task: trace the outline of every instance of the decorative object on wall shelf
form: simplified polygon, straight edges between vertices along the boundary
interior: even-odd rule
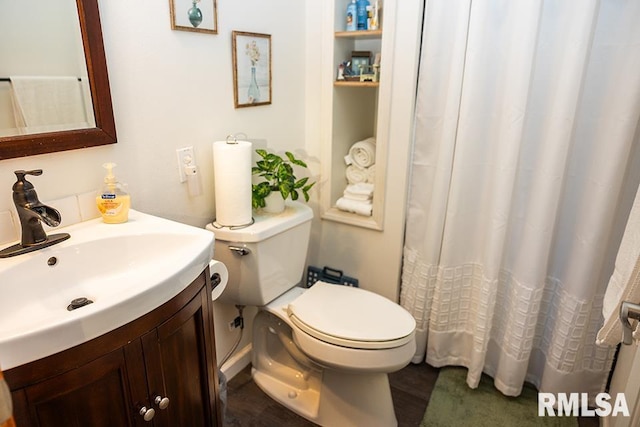
[[[284,210],[284,202],[288,197],[296,201],[299,197],[301,192],[305,200],[309,202],[309,190],[314,186],[315,182],[308,183],[309,177],[298,179],[295,174],[292,165],[307,168],[306,162],[296,158],[291,152],[285,152],[287,159],[262,149],[257,149],[256,152],[261,158],[252,169],[252,174],[260,177],[265,180],[252,186],[252,205],[254,209],[262,208],[269,213],[277,213]],[[270,202],[274,198],[280,199],[277,203],[278,208],[274,207]]]
[[[198,32],[217,34],[217,0],[169,0],[170,4],[171,28],[175,30]]]
[[[263,34],[233,31],[232,38],[234,104],[236,108],[271,104],[272,89],[271,84],[271,35]]]
[[[353,51],[351,58],[351,64],[352,74],[356,75],[360,75],[364,67],[367,67],[371,65],[371,51]]]

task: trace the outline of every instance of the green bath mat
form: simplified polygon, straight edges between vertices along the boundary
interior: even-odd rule
[[[466,383],[467,368],[447,367],[441,369],[424,416],[421,427],[532,427],[578,427],[577,418],[571,417],[539,417],[537,406],[537,391],[531,386],[525,386],[520,396],[516,398],[503,396],[493,385],[493,380],[484,374],[477,389],[470,389]]]

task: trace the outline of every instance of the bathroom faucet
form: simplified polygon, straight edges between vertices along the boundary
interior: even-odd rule
[[[37,176],[42,175],[42,169],[28,171],[22,170],[13,171],[18,179],[12,188],[13,192],[13,199],[21,225],[21,243],[11,246],[0,251],[0,258],[4,258],[14,256],[44,248],[58,243],[67,239],[71,236],[67,233],[55,234],[47,236],[41,224],[43,222],[51,227],[55,227],[59,225],[61,221],[61,215],[57,210],[40,202],[34,187],[30,182],[26,180],[25,175],[30,175]]]

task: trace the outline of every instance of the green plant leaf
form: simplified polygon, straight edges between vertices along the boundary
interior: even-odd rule
[[[299,198],[299,195],[297,191],[296,190],[292,190],[291,193],[291,199],[295,201],[296,200]]]
[[[294,155],[291,152],[287,151],[286,150],[285,154],[289,160],[290,162],[294,162],[296,160]]]
[[[295,183],[294,188],[298,189],[299,188],[303,187],[306,183],[308,181],[308,177],[306,177],[299,180]]]
[[[285,183],[281,183],[279,187],[279,189],[280,193],[285,200],[289,197],[290,191],[289,186]]]
[[[278,165],[283,162],[283,159],[277,155],[272,153],[269,153],[265,158],[266,161],[273,164],[274,165]]]
[[[268,154],[266,150],[262,149],[256,149],[255,152],[263,158],[265,158],[267,155]]]
[[[306,168],[307,166],[305,162],[299,159],[295,158],[295,157],[292,153],[287,151],[285,153],[291,163],[295,164],[299,166],[304,167]]]

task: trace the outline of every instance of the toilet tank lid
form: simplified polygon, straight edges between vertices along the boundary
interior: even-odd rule
[[[206,228],[214,232],[216,240],[249,243],[262,241],[274,235],[303,223],[309,221],[313,218],[313,212],[311,208],[305,204],[299,202],[287,201],[284,212],[277,214],[257,213],[253,212],[254,223],[247,227],[236,229],[231,229],[228,227],[216,228],[212,224],[208,224]]]

